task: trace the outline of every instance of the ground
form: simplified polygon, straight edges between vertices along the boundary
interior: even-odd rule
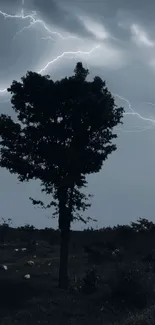
[[[155,261],[154,257],[155,240],[154,232],[137,234],[121,232],[117,233],[113,231],[107,233],[106,231],[100,232],[90,231],[81,233],[79,232],[73,232],[70,245],[69,264],[69,288],[67,292],[63,291],[58,288],[59,250],[59,233],[54,231],[46,230],[41,232],[7,229],[3,235],[3,242],[0,246],[0,286],[1,290],[0,299],[0,325],[10,325],[14,324],[21,325],[42,324],[65,325],[69,324],[78,325],[103,325],[119,324],[122,325],[151,325],[155,324],[155,308],[154,304],[155,292]],[[28,238],[34,239],[39,245],[27,245]],[[26,265],[29,260],[34,261],[34,265]],[[23,278],[25,274],[30,274],[30,279]],[[4,270],[3,265],[6,265],[8,269]],[[26,252],[20,249],[26,247]],[[16,251],[17,247],[20,251]]]

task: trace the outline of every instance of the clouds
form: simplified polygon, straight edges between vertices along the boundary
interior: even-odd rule
[[[37,0],[33,0],[32,4],[31,2],[31,7],[38,12],[39,16],[43,19],[50,25],[54,26],[58,26],[59,28],[64,29],[68,32],[70,33],[74,33],[75,35],[79,34],[78,35],[83,37],[87,37],[87,38],[91,36],[91,33],[87,30],[85,28],[83,22],[78,19],[74,13],[73,11],[71,15],[68,10],[60,6],[59,3],[52,0],[46,0],[46,6],[44,2],[45,1]]]
[[[7,12],[10,16],[5,19],[4,11],[0,13],[0,22],[6,30],[6,36],[4,40],[6,45],[4,49],[4,45],[3,47],[4,53],[1,54],[1,64],[3,60],[3,55],[6,62],[7,70],[4,68],[5,64],[2,65],[3,75],[3,80],[7,79],[7,73],[9,71],[9,79],[13,74],[17,79],[17,70],[24,74],[24,69],[27,70],[34,69],[38,71],[45,71],[46,65],[50,69],[53,65],[53,61],[58,56],[61,62],[62,57],[67,57],[67,53],[72,55],[72,52],[86,53],[91,51],[91,55],[87,55],[88,63],[92,66],[99,66],[100,64],[104,67],[117,68],[124,65],[126,61],[124,49],[120,47],[119,40],[111,34],[101,21],[100,22],[93,18],[80,15],[76,12],[66,9],[53,1],[46,1],[46,6],[40,1],[34,1],[30,5],[29,9],[25,9],[21,4],[17,10],[18,16],[9,12]],[[78,57],[85,61],[86,54],[80,54]],[[62,39],[70,33],[75,38]],[[11,51],[12,52],[11,59],[15,62],[11,62],[11,71],[9,64]],[[91,50],[98,46],[98,50],[96,52]],[[32,11],[32,9],[36,11],[36,16]],[[8,55],[8,64],[7,61],[6,52]],[[1,32],[1,36],[3,39],[3,32]],[[28,3],[26,3],[26,8],[28,8]],[[60,34],[65,36],[61,37],[60,38]],[[66,54],[62,55],[64,51]],[[17,37],[14,39],[15,34]],[[22,13],[22,9],[25,11]],[[55,33],[56,31],[59,35]]]
[[[103,17],[97,5],[96,10],[92,11],[92,7],[95,4],[91,2],[86,15],[86,3],[88,7],[88,2],[75,1],[71,3],[68,1],[58,2],[46,0],[45,2],[39,0],[28,1],[24,3],[24,14],[29,16],[25,19],[8,19],[5,23],[3,15],[0,15],[0,23],[5,24],[6,30],[10,33],[5,39],[5,44],[8,40],[9,49],[11,44],[13,54],[11,58],[17,57],[19,49],[25,47],[24,52],[26,55],[26,46],[28,52],[32,48],[31,63],[27,62],[27,69],[43,69],[46,65],[50,68],[53,64],[48,64],[54,57],[61,56],[63,52],[73,52],[72,49],[76,51],[82,51],[86,52],[99,45],[98,50],[93,52],[88,58],[88,63],[92,66],[97,66],[101,65],[106,68],[113,69],[117,69],[129,65],[138,61],[149,66],[154,66],[154,41],[149,34],[149,31],[145,31],[145,26],[141,25],[137,22],[140,16],[141,11],[136,7],[136,15],[131,13],[134,7],[132,2],[130,7],[121,1],[117,1],[117,5],[113,3],[112,6],[107,1],[100,4],[104,13]],[[42,20],[51,31],[57,31],[63,35],[72,35],[74,38],[64,41],[44,28],[45,25],[41,24]],[[23,32],[18,34],[15,42],[8,38],[23,28]],[[32,10],[36,10],[35,23],[30,17]],[[3,48],[5,53],[10,53],[10,48],[7,52],[7,47]],[[8,28],[11,20],[12,26],[14,22],[14,28]],[[18,9],[19,14],[22,7],[22,2]],[[84,61],[86,55],[79,55]],[[113,22],[111,18],[110,11],[114,16]],[[51,55],[46,55],[47,52],[51,52]],[[21,72],[22,62],[19,66]],[[18,67],[14,65],[16,72]],[[33,57],[33,52],[35,64],[34,66]],[[9,6],[9,1],[5,4]],[[126,12],[126,16],[122,13]],[[29,59],[29,54],[26,58]]]
[[[101,1],[79,0],[25,0],[23,8],[21,0],[0,0],[0,9],[12,15],[19,14],[18,18],[14,16],[6,19],[1,11],[0,16],[0,88],[9,86],[13,79],[19,80],[28,70],[39,71],[50,74],[51,78],[55,80],[72,74],[77,61],[81,61],[90,71],[89,79],[91,80],[96,75],[102,76],[111,91],[129,99],[134,110],[145,117],[155,116],[155,106],[143,102],[155,102],[154,82],[155,74],[155,27],[154,16],[155,2],[150,0],[142,2],[141,0],[132,1],[116,0]],[[154,195],[148,195],[149,189],[153,194],[155,181],[154,165],[155,159],[154,128],[144,131],[151,124],[133,115],[125,115],[124,120],[124,125],[118,132],[119,138],[117,142],[119,148],[108,160],[105,164],[102,172],[89,178],[89,185],[88,192],[95,194],[92,207],[88,214],[93,215],[99,220],[99,225],[108,224],[111,219],[111,224],[133,220],[146,212],[145,216],[150,218],[154,217]],[[7,219],[15,206],[13,215],[15,223],[19,223],[22,214],[24,222],[31,222],[31,216],[35,216],[32,221],[36,226],[46,225],[41,211],[35,210],[29,203],[28,198],[30,190],[33,196],[40,198],[39,184],[34,183],[17,185],[15,179],[0,169],[2,183],[5,183],[5,190],[1,186],[0,205]],[[12,114],[10,104],[0,97],[0,111]],[[129,108],[126,102],[117,98],[116,103],[124,106],[129,113]],[[5,206],[6,198],[8,194],[11,205]],[[32,17],[32,10],[36,11],[36,15]],[[20,195],[21,206],[19,206],[18,195]],[[23,18],[22,8],[24,9],[24,16],[28,18]]]
[[[153,22],[146,23],[143,19],[144,9],[140,8],[138,2],[134,2],[126,3],[122,1],[99,1],[97,6],[93,1],[70,1],[66,0],[57,2],[49,0],[44,1],[38,0],[25,0],[24,5],[20,1],[15,1],[13,8],[10,2],[6,0],[7,12],[11,15],[5,19],[4,12],[0,12],[1,38],[3,45],[1,52],[0,68],[1,70],[1,89],[4,85],[8,86],[12,79],[21,77],[28,70],[40,71],[52,74],[53,79],[59,77],[59,72],[63,75],[65,71],[72,73],[74,66],[73,61],[82,60],[91,69],[99,69],[99,74],[103,74],[107,77],[113,74],[110,83],[113,84],[113,80],[117,80],[119,74],[119,93],[122,93],[122,88],[131,98],[142,92],[139,89],[144,88],[143,83],[144,76],[148,76],[148,83],[154,79],[155,65],[155,56],[154,52],[155,40],[152,30],[155,29]],[[141,86],[134,92],[133,79]],[[150,6],[146,9],[148,13],[153,6],[153,3],[149,1]],[[15,7],[18,14],[18,17],[14,15]],[[146,93],[150,94],[150,89],[151,85]],[[37,13],[34,15],[33,9]],[[3,31],[5,28],[5,38]],[[129,86],[125,89],[125,84]]]
[[[46,7],[42,1],[34,0],[33,4],[48,22],[55,26],[80,37],[82,39],[86,38],[87,42],[90,46],[97,42],[101,44],[100,51],[96,52],[96,57],[90,59],[90,64],[94,65],[94,61],[96,58],[96,67],[102,62],[103,66],[107,66],[111,69],[112,68],[124,67],[124,64],[130,64],[131,61],[136,64],[137,60],[143,64],[154,66],[154,54],[153,50],[154,46],[154,41],[150,35],[149,26],[151,24],[151,20],[149,20],[146,29],[146,13],[150,17],[152,11],[155,7],[153,1],[149,0],[146,6],[145,0],[142,8],[141,1],[137,1],[125,2],[121,0],[113,1],[98,1],[96,6],[95,2],[89,1],[64,1],[56,2],[46,0]]]

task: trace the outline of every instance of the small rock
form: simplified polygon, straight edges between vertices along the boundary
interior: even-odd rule
[[[2,265],[2,269],[6,270],[4,271],[8,270],[8,267],[6,265]]]
[[[19,249],[15,249],[16,252],[20,250]]]
[[[33,258],[36,258],[36,255],[34,255]]]
[[[20,250],[25,251],[27,250],[27,248],[23,248]]]
[[[27,261],[27,264],[31,266],[35,265],[34,264],[34,261]]]
[[[25,275],[24,276],[25,279],[30,279],[30,274],[27,274]]]
[[[48,266],[52,265],[50,264],[52,263],[48,263]]]

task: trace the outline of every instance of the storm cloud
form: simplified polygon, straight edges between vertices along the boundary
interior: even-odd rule
[[[155,188],[155,134],[154,130],[155,122],[155,87],[154,83],[155,75],[155,24],[154,20],[155,4],[153,0],[143,1],[137,0],[128,2],[121,0],[97,1],[63,0],[56,1],[46,0],[28,0],[22,1],[0,0],[0,87],[1,91],[12,83],[13,79],[19,80],[28,70],[39,71],[50,74],[51,78],[55,80],[72,74],[77,61],[81,61],[90,71],[89,80],[98,75],[103,78],[114,95],[117,104],[125,107],[124,126],[118,128],[117,151],[111,155],[104,165],[102,171],[97,175],[93,175],[88,178],[89,182],[87,191],[93,194],[92,206],[86,214],[98,219],[98,226],[121,223],[127,223],[143,216],[150,219],[154,219],[155,202],[154,198]],[[31,182],[27,184],[18,184],[16,176],[12,176],[6,170],[0,170],[1,183],[0,188],[0,195],[1,215],[6,218],[12,217],[14,224],[31,223],[39,227],[50,226],[57,226],[57,222],[47,218],[52,215],[52,211],[45,212],[34,208],[29,201],[29,196],[42,198],[40,191],[39,182]],[[0,92],[0,106],[1,112],[6,112],[11,115],[13,114],[7,93]],[[77,224],[73,227],[80,228],[81,224]]]

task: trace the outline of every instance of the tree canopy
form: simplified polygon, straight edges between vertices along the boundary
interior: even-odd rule
[[[20,181],[27,181],[30,179],[40,179],[43,192],[52,193],[54,199],[58,199],[58,193],[60,188],[65,187],[69,190],[74,186],[73,208],[85,208],[81,201],[86,197],[79,192],[79,188],[86,185],[86,175],[97,172],[101,169],[103,163],[111,152],[116,150],[116,145],[111,141],[118,136],[112,132],[114,127],[120,122],[123,115],[123,108],[115,105],[113,97],[106,87],[106,83],[100,77],[96,77],[90,82],[86,81],[89,71],[83,68],[82,63],[78,62],[76,66],[74,76],[54,82],[49,76],[45,76],[32,72],[28,72],[25,76],[21,78],[21,82],[14,81],[8,91],[12,96],[11,102],[16,113],[19,122],[15,123],[9,115],[2,114],[0,118],[1,153],[0,162],[0,166],[6,168],[12,173],[17,174]],[[48,206],[56,205],[56,202],[53,200]],[[32,202],[37,203],[37,199]]]
[[[37,73],[29,71],[20,81],[13,81],[8,91],[12,96],[11,101],[13,109],[17,115],[18,122],[15,122],[9,115],[1,114],[0,118],[0,166],[8,169],[11,173],[16,174],[18,178],[21,182],[33,179],[39,179],[41,182],[41,187],[44,192],[51,195],[51,201],[47,207],[54,205],[59,216],[59,228],[63,231],[69,231],[71,222],[75,218],[84,220],[78,212],[85,210],[89,205],[88,198],[85,194],[81,192],[81,188],[87,185],[86,175],[99,172],[104,162],[112,152],[116,150],[116,145],[112,142],[118,135],[112,131],[117,124],[122,123],[122,119],[124,111],[122,107],[117,107],[114,101],[114,98],[106,86],[106,82],[97,76],[91,81],[86,81],[89,71],[83,67],[82,63],[78,62],[75,68],[73,76],[64,78],[55,82],[47,75],[43,76]],[[39,203],[44,207],[44,203],[31,198],[34,204]]]

